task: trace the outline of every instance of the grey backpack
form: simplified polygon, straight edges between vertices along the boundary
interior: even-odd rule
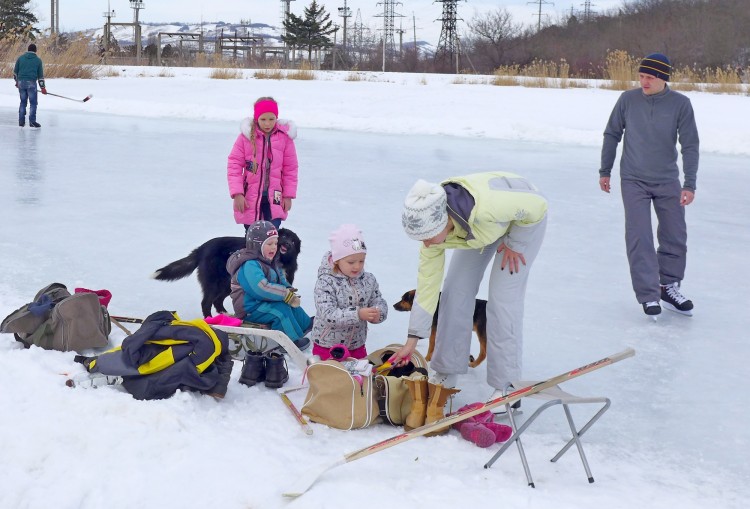
[[[0,332],[13,333],[15,338],[27,348],[34,345],[50,350],[69,351],[73,350],[78,352],[91,348],[100,348],[108,346],[108,335],[112,328],[106,307],[101,304],[97,295],[93,293],[76,293],[71,295],[65,286],[59,283],[52,283],[39,291],[31,302],[23,306],[6,317],[0,325]]]

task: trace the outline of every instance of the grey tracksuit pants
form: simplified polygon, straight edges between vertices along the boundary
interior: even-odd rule
[[[660,285],[683,281],[685,271],[687,247],[687,231],[685,217],[685,207],[680,204],[681,186],[678,180],[665,184],[652,184],[631,180],[620,180],[625,214],[625,239],[632,284],[638,303],[660,300]],[[658,248],[654,249],[654,243],[651,219],[651,207],[652,203],[658,220],[657,232]]]
[[[529,227],[534,230],[523,252],[526,262],[518,273],[510,274],[508,267],[501,271],[502,254],[495,253],[505,237],[482,249],[458,249],[454,251],[442,289],[434,351],[429,366],[437,372],[447,374],[465,374],[468,370],[475,299],[488,264],[492,260],[490,275],[487,309],[487,382],[492,387],[502,390],[509,382],[521,379],[524,299],[530,269],[539,251],[545,234],[547,217],[539,223]]]

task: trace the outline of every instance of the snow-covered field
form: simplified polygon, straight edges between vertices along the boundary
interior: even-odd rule
[[[348,73],[321,73],[315,81],[254,80],[209,80],[208,70],[172,69],[173,78],[157,77],[159,69],[123,68],[120,76],[92,81],[48,80],[48,91],[77,98],[95,94],[86,104],[41,96],[37,132],[16,127],[17,94],[10,81],[0,94],[0,319],[26,302],[51,281],[112,291],[111,313],[141,317],[161,309],[175,309],[185,318],[199,317],[200,290],[194,277],[170,284],[147,279],[152,272],[214,236],[242,234],[233,222],[225,179],[225,160],[242,119],[258,96],[273,95],[280,103],[281,117],[294,120],[299,127],[300,189],[287,225],[304,239],[296,283],[309,306],[318,261],[327,247],[327,233],[345,221],[361,226],[369,245],[368,270],[374,273],[389,304],[414,285],[418,245],[400,231],[400,207],[406,191],[418,177],[436,181],[451,175],[493,169],[516,171],[532,179],[550,199],[549,232],[531,275],[526,304],[525,377],[546,378],[632,346],[637,356],[566,384],[570,392],[611,397],[612,407],[583,439],[596,483],[589,485],[575,450],[553,464],[548,461],[567,439],[561,409],[550,409],[529,431],[524,442],[537,489],[529,489],[514,447],[489,470],[481,468],[499,446],[481,450],[454,433],[443,437],[417,439],[327,472],[306,496],[291,502],[280,497],[299,474],[397,433],[385,425],[347,433],[313,424],[314,434],[306,437],[273,390],[239,386],[237,363],[225,401],[181,393],[166,401],[139,402],[117,389],[68,389],[61,374],[82,372],[70,353],[24,350],[8,335],[0,335],[0,508],[199,507],[244,508],[379,507],[396,504],[447,508],[474,504],[532,508],[745,507],[750,488],[748,413],[742,391],[748,354],[746,300],[749,201],[750,97],[690,93],[701,137],[702,154],[696,201],[688,208],[689,258],[684,290],[697,306],[692,319],[665,313],[656,324],[646,319],[631,293],[623,242],[622,206],[617,191],[607,196],[597,186],[601,132],[619,93],[600,89],[542,89],[453,83],[453,75],[362,74],[362,81],[347,81]],[[386,323],[372,327],[368,344],[373,349],[405,338],[407,315],[392,311]],[[488,397],[484,364],[462,379],[456,406]],[[117,345],[126,335],[115,327],[110,338]],[[292,368],[290,384],[300,383],[301,371]],[[301,407],[304,390],[289,395]],[[523,402],[526,416],[536,403]],[[587,411],[573,413],[582,422]]]

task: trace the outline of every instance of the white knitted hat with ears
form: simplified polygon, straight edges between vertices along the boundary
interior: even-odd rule
[[[447,200],[446,193],[441,185],[428,182],[420,179],[413,186],[406,197],[402,214],[402,225],[406,234],[412,239],[421,241],[432,238],[442,231],[448,225]]]

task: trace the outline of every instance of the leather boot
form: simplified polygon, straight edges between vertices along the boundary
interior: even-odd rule
[[[449,388],[445,388],[443,385],[430,383],[428,381],[428,402],[426,412],[425,424],[430,424],[444,418],[444,407],[449,397],[459,392],[461,389]],[[445,434],[450,428],[450,426],[446,426],[435,431],[424,435],[430,437]]]
[[[264,354],[261,352],[248,351],[244,361],[239,383],[243,384],[249,387],[253,386],[257,383],[266,379],[265,359]]]
[[[415,372],[411,376],[401,378],[408,387],[412,403],[410,411],[404,423],[404,429],[407,431],[423,426],[425,422],[428,397],[427,377],[421,373]]]
[[[265,368],[266,372],[265,379],[265,386],[269,388],[280,388],[288,381],[289,376],[284,355],[276,352],[271,352],[265,355]]]

